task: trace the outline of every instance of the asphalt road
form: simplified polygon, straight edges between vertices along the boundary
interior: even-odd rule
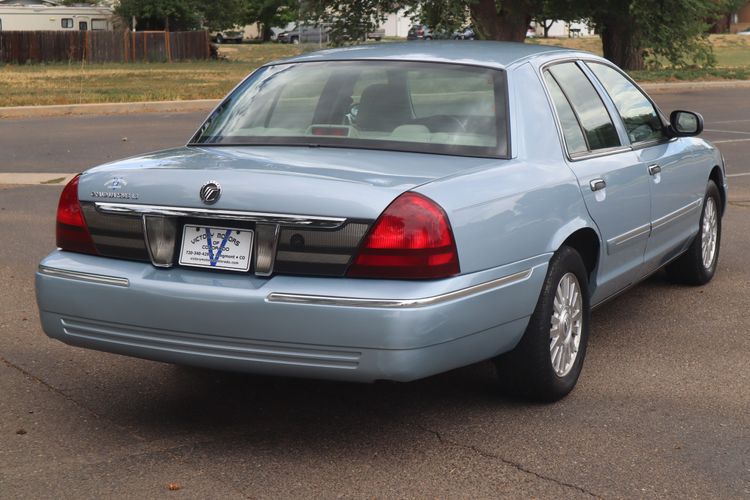
[[[720,90],[655,96],[665,109],[686,108],[704,112],[708,137],[717,141],[729,162],[732,201],[726,215],[718,275],[710,285],[698,289],[670,284],[658,275],[595,312],[586,364],[578,387],[568,398],[554,405],[534,405],[503,398],[496,392],[491,365],[484,363],[413,383],[364,385],[259,377],[201,371],[72,348],[46,338],[39,327],[32,279],[37,263],[54,245],[54,213],[60,186],[0,186],[0,364],[0,498],[160,497],[193,498],[318,497],[381,497],[644,498],[651,497],[750,498],[750,297],[750,274],[746,250],[750,245],[750,175],[750,139],[750,120],[747,115],[747,91]],[[142,116],[0,121],[0,149],[5,153],[0,172],[75,172],[95,163],[146,150],[180,145],[198,125],[199,115]]]

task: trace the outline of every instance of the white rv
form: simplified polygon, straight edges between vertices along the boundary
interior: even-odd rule
[[[0,31],[111,31],[113,27],[113,12],[111,8],[92,6],[63,6],[51,1],[37,0],[33,3],[20,0],[10,1],[0,1]]]

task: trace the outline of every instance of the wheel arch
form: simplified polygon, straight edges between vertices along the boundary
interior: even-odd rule
[[[728,202],[725,183],[724,174],[721,168],[716,164],[712,169],[709,176],[709,180],[712,180],[717,185],[721,198],[721,213],[724,213]]]
[[[582,258],[588,274],[590,286],[594,284],[594,276],[600,259],[601,249],[601,243],[599,235],[592,227],[586,226],[577,229],[568,235],[557,247],[567,246],[576,250]]]

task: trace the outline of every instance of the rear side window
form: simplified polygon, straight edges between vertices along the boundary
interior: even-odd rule
[[[621,144],[616,129],[604,104],[592,84],[580,68],[574,63],[562,63],[550,67],[548,71],[552,75],[572,107],[584,131],[589,150],[593,151],[620,146]]]
[[[544,76],[552,99],[558,115],[568,151],[571,154],[586,152],[588,149],[584,136],[578,121],[567,99],[553,77],[546,71]]]
[[[661,119],[650,100],[635,86],[619,72],[603,64],[597,63],[586,63],[596,76],[612,99],[623,121],[630,140],[633,143],[660,140],[666,137]]]
[[[92,30],[95,31],[106,30],[107,28],[107,22],[106,20],[98,19],[93,19],[92,22]]]
[[[65,18],[61,19],[61,27],[64,28],[68,29],[73,28],[74,24],[73,23],[73,19],[71,18]]]

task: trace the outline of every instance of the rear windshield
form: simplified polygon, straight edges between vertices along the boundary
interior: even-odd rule
[[[284,64],[262,68],[237,88],[208,119],[193,139],[192,144],[328,146],[490,157],[507,157],[506,97],[504,72],[496,70],[451,64],[382,61],[331,61]]]

